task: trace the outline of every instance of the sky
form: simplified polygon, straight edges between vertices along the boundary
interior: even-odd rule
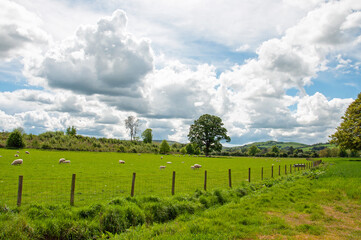
[[[320,0],[230,0],[226,1],[212,0],[111,0],[107,1],[93,0],[1,0],[0,5],[0,131],[10,131],[20,126],[28,133],[38,134],[47,131],[65,131],[68,126],[75,126],[78,133],[87,136],[130,139],[123,120],[130,116],[136,116],[140,122],[140,133],[147,128],[153,129],[153,139],[165,139],[186,143],[190,125],[203,114],[212,114],[221,118],[232,140],[227,146],[241,145],[252,142],[269,140],[298,142],[309,144],[326,142],[339,124],[348,106],[361,91],[361,0],[324,1]]]

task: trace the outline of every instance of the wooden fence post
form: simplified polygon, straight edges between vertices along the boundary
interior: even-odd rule
[[[281,174],[281,166],[279,164],[279,177]]]
[[[205,170],[204,183],[204,190],[207,191],[207,170]]]
[[[249,168],[248,175],[248,181],[250,184],[251,180],[251,168]]]
[[[21,175],[19,176],[18,189],[18,193],[17,202],[17,206],[20,207],[21,205],[22,196],[23,180],[23,176]]]
[[[263,182],[263,168],[262,166],[261,173],[261,179]]]
[[[290,174],[292,174],[292,164],[290,164]]]
[[[271,174],[271,178],[273,178],[273,166],[272,164]]]
[[[230,168],[228,172],[229,178],[229,187],[232,188],[232,183],[231,174],[231,170]]]
[[[287,175],[287,165],[285,165],[285,175]]]
[[[75,186],[76,174],[72,174],[71,190],[70,199],[70,205],[73,206],[74,206],[74,200],[75,190]]]
[[[132,179],[131,193],[131,197],[133,197],[134,196],[134,192],[135,184],[136,173],[134,171]]]
[[[175,176],[176,172],[174,171],[173,170],[172,184],[172,195],[176,194],[175,193]]]

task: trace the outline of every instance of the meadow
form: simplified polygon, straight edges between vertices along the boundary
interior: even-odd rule
[[[14,166],[10,164],[15,158],[16,150],[0,149],[0,193],[0,203],[10,206],[16,205],[18,182],[18,176],[23,175],[23,189],[22,204],[47,203],[53,204],[60,203],[69,203],[70,190],[72,174],[76,174],[75,200],[75,206],[89,205],[94,202],[108,201],[116,197],[125,197],[130,195],[132,178],[133,173],[136,173],[135,190],[135,196],[145,196],[149,195],[162,196],[170,196],[172,189],[172,179],[173,171],[176,171],[175,194],[193,193],[197,189],[202,190],[204,186],[205,169],[207,172],[207,190],[229,187],[229,169],[231,169],[232,185],[235,186],[248,181],[248,169],[251,168],[251,182],[261,181],[262,166],[264,179],[271,178],[271,169],[274,168],[274,177],[290,172],[290,165],[307,161],[305,159],[279,158],[229,157],[222,157],[210,158],[186,155],[171,155],[101,152],[50,151],[29,149],[30,154],[25,154],[26,149],[20,150],[19,157],[25,161],[21,166]],[[66,158],[72,162],[69,164],[59,164],[59,158]],[[189,167],[197,163],[202,165],[201,169],[193,170]],[[160,165],[167,166],[163,171],[159,169]],[[126,164],[119,164],[119,160],[124,160]]]

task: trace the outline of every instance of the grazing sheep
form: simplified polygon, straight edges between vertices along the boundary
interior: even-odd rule
[[[194,170],[196,168],[194,166],[190,166],[192,167],[190,168]]]
[[[14,160],[11,164],[12,165],[20,165],[24,162],[23,161],[22,159],[18,159]]]
[[[202,166],[198,164],[194,164],[194,168],[197,169],[201,168]]]
[[[65,158],[60,158],[59,160],[59,164],[64,162],[65,160]]]
[[[167,162],[167,164],[172,164],[172,162]]]
[[[119,160],[120,165],[121,164],[125,164],[125,161],[121,160]]]
[[[163,159],[163,156],[161,156],[161,159]]]
[[[167,167],[165,166],[160,166],[160,170],[165,169]]]
[[[17,153],[20,153],[18,150]]]
[[[30,154],[29,151],[25,151],[26,154]]]
[[[19,157],[19,155],[17,154],[15,154],[14,157]]]
[[[66,160],[62,163],[70,163],[72,161],[68,160]]]

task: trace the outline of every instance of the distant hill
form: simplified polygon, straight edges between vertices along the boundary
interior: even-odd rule
[[[327,147],[335,147],[334,145],[327,143],[319,143],[311,145],[304,144],[295,142],[285,142],[271,141],[267,141],[265,142],[257,142],[240,146],[223,148],[225,149],[224,150],[231,152],[251,147],[252,145],[256,145],[259,149],[272,148],[273,146],[277,146],[278,148],[282,150],[286,150],[290,148],[291,146],[295,149],[301,149],[304,151],[309,151],[314,150],[316,151],[321,150]]]

